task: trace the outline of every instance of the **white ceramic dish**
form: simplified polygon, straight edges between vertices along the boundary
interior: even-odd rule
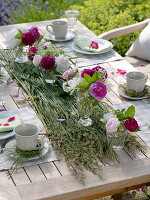
[[[47,36],[44,37],[48,40],[59,42],[63,42],[68,41],[74,38],[75,36],[76,35],[72,32],[68,32],[65,38],[63,39],[56,39],[55,36],[54,36],[51,34],[50,34]]]
[[[2,118],[6,118],[12,116],[19,113],[16,111],[18,110],[14,111],[16,110],[12,111],[4,111],[0,113],[0,120]],[[6,139],[15,135],[15,132],[14,134],[13,130],[10,131],[0,132],[0,140]]]
[[[147,95],[140,97],[131,97],[127,95],[124,91],[124,88],[121,86],[119,86],[118,91],[119,95],[127,99],[134,100],[140,100],[149,98],[149,96]]]
[[[105,45],[109,46],[109,48],[102,50],[99,52],[92,52],[84,50],[80,48],[73,42],[72,47],[73,50],[80,53],[91,55],[96,55],[105,53],[111,51],[113,47],[113,44],[110,42],[106,40],[101,39],[97,39],[93,38],[93,42],[94,41],[100,44],[100,45],[104,45],[107,46]]]
[[[26,162],[35,160],[39,159],[43,157],[49,152],[50,147],[49,143],[50,145],[50,143],[49,139],[45,136],[44,137],[40,136],[42,137],[39,136],[40,139],[39,139],[41,142],[42,151],[40,155],[32,157],[33,158],[27,159],[26,158]],[[5,145],[5,148],[11,148],[15,146],[16,144],[16,140],[15,139],[10,141]],[[14,150],[15,152],[15,149]]]

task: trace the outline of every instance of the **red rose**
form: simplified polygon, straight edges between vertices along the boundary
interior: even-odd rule
[[[34,44],[35,40],[35,39],[32,33],[31,32],[27,32],[23,34],[22,37],[22,42],[25,46],[26,45],[32,46]]]
[[[33,46],[33,47],[30,48],[28,52],[28,57],[30,60],[34,60],[33,59],[35,55],[36,53],[37,55],[38,49],[37,48]]]
[[[55,66],[55,58],[51,56],[46,56],[44,57],[43,57],[41,61],[42,69],[47,70],[52,70]]]
[[[134,118],[131,118],[126,120],[124,126],[125,124],[125,128],[131,132],[132,132],[136,131],[139,127],[138,123],[137,122]]]

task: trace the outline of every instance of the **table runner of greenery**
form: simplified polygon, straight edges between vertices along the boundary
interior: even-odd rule
[[[85,127],[81,126],[78,122],[79,117],[78,114],[76,102],[76,94],[70,95],[62,90],[62,84],[63,80],[58,76],[56,80],[53,84],[46,83],[43,72],[38,68],[33,65],[30,61],[26,63],[19,64],[14,61],[14,54],[12,50],[6,50],[8,51],[0,50],[0,57],[3,61],[7,70],[17,81],[19,87],[22,87],[28,96],[26,99],[31,101],[33,106],[44,125],[53,147],[58,154],[59,155],[63,155],[67,164],[79,178],[82,181],[85,176],[85,169],[86,169],[99,176],[102,176],[102,167],[100,161],[105,160],[113,160],[118,157],[117,152],[114,151],[111,144],[107,139],[106,133],[105,129],[100,121],[104,114],[110,109],[106,103],[99,102],[99,105],[94,108],[96,110],[92,116],[93,121],[93,125],[89,127]],[[126,141],[126,147],[133,155],[137,148],[143,151],[145,148],[138,142],[134,136],[128,134],[128,137]],[[57,55],[62,50],[60,50],[53,46]]]

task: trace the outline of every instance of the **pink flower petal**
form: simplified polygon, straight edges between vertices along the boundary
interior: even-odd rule
[[[140,64],[140,66],[144,67],[145,65],[144,64]]]
[[[24,99],[17,99],[16,102],[20,102],[25,100]]]
[[[124,76],[126,73],[126,71],[125,70],[117,69],[117,72],[115,73],[117,73]]]
[[[57,109],[59,109],[59,106],[53,106]]]
[[[0,111],[5,111],[5,108],[4,107],[0,107]]]
[[[0,126],[2,126],[2,124],[0,122]]]
[[[115,73],[113,72],[110,73],[113,75],[115,75]]]
[[[90,47],[94,49],[98,49],[99,47],[98,43],[94,41],[92,41],[90,45]]]
[[[9,126],[10,124],[9,123],[5,123],[5,124],[2,125],[4,126]]]
[[[11,121],[15,120],[15,115],[14,117],[10,117],[7,121],[7,122],[11,122]]]
[[[10,95],[13,97],[19,97],[19,94],[17,93],[11,93]]]

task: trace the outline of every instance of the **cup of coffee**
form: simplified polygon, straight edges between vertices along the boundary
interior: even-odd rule
[[[18,125],[18,126],[14,128],[14,130],[16,141],[16,146],[20,149],[25,151],[29,151],[38,149],[37,145],[39,140],[38,139],[39,130],[38,129],[35,125],[29,124],[21,124],[23,125]]]
[[[47,31],[53,35],[54,35],[56,39],[64,39],[67,33],[68,27],[68,23],[65,21],[59,20],[55,20],[57,21],[54,21],[50,24],[46,26]],[[50,26],[52,30],[49,29]]]
[[[148,78],[148,75],[142,72],[134,71],[132,72],[130,72],[126,74],[126,78],[127,88],[131,90],[133,90],[139,93],[143,91]]]

